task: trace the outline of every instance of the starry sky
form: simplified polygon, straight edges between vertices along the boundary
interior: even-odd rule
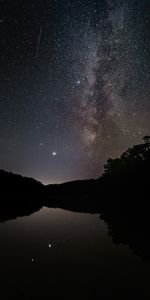
[[[150,0],[99,0],[95,1],[83,0],[25,0],[0,0],[0,168],[36,178],[44,183],[59,183],[72,180],[99,177],[103,171],[103,165],[109,157],[116,157],[129,147],[142,141],[142,136],[150,134],[150,86],[149,82],[150,76],[149,34],[150,22],[149,14]]]

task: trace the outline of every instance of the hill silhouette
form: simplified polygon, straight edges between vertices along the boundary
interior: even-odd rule
[[[12,205],[17,202],[19,201],[20,203],[26,201],[26,204],[32,204],[32,200],[29,196],[36,196],[38,200],[42,195],[44,191],[44,185],[36,180],[32,178],[24,177],[23,176],[2,170],[0,170],[0,185],[1,193],[3,196],[1,200],[0,204],[6,204],[8,203]]]
[[[57,207],[79,212],[99,213],[101,218],[107,223],[109,236],[110,234],[114,242],[119,243],[127,244],[136,254],[150,262],[150,248],[149,225],[149,189],[150,167],[150,137],[146,136],[143,143],[134,146],[122,154],[119,158],[113,159],[109,159],[104,167],[104,174],[97,179],[70,182],[58,185],[49,185],[45,186],[36,180],[0,170],[0,177],[1,197],[0,204],[0,221],[5,221],[19,216],[28,215],[38,210],[43,206],[52,207]]]
[[[7,172],[3,170],[0,170],[0,191],[1,195],[0,200],[0,222],[3,222],[7,220],[13,219],[19,216],[23,216],[28,215],[38,210],[43,206],[42,199],[44,191],[44,187],[41,183],[37,181],[32,178],[24,177],[20,175],[15,174],[11,172]]]

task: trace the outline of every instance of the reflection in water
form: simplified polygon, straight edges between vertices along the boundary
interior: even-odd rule
[[[34,204],[33,206],[32,204],[29,206],[22,205],[20,206],[16,206],[10,207],[9,205],[6,207],[0,207],[0,222],[5,222],[9,220],[16,219],[17,217],[28,216],[41,209],[42,207],[43,206],[39,204],[37,205]]]
[[[111,299],[114,297],[117,299],[132,299],[132,297],[139,299],[148,299],[149,291],[150,268],[125,245],[121,245],[117,246],[107,234],[107,225],[100,219],[98,214],[76,213],[58,209],[44,208],[30,216],[21,218],[0,224],[0,263],[1,283],[3,296],[2,299],[60,299],[64,298],[69,299]]]
[[[150,262],[150,246],[149,225],[149,220],[146,216],[146,211],[144,215],[145,216],[133,214],[133,212],[128,210],[128,211],[125,215],[119,213],[121,212],[105,209],[100,212],[98,208],[97,214],[100,213],[100,219],[105,221],[107,225],[108,229],[108,233],[112,238],[113,242],[117,244],[121,243],[129,246],[134,252],[136,254],[148,262]],[[25,207],[21,206],[23,207],[3,208],[0,209],[0,222],[4,222],[23,216],[28,216],[38,211],[43,207],[39,204],[35,206]],[[93,213],[93,209],[88,208],[87,210],[82,207],[77,210],[84,213]],[[76,207],[68,207],[68,203],[66,207],[64,204],[63,208],[72,211],[77,211]],[[94,212],[96,213],[96,208]]]
[[[137,215],[130,215],[128,212],[128,215],[122,215],[110,213],[102,213],[100,217],[101,219],[105,221],[108,226],[108,232],[109,236],[111,236],[113,241],[117,244],[121,243],[129,246],[133,251],[133,252],[145,261],[150,264],[150,245],[149,224],[149,220],[146,216],[146,212],[143,216]]]

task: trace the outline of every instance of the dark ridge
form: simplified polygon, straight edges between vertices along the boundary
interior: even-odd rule
[[[3,170],[0,170],[0,189],[1,193],[0,202],[0,222],[3,222],[12,219],[14,219],[19,216],[25,216],[31,214],[36,211],[40,209],[42,206],[42,199],[44,192],[44,186],[39,182],[32,178],[24,177],[20,175],[15,174],[11,172],[7,172]]]

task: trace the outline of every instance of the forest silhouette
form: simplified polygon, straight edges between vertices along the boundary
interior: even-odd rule
[[[1,193],[0,208],[0,223],[17,217],[29,215],[40,209],[44,206],[49,207],[57,207],[73,211],[80,212],[98,213],[108,226],[108,233],[116,244],[121,243],[126,244],[140,257],[150,262],[150,248],[149,225],[149,184],[150,162],[150,136],[145,136],[142,143],[134,146],[130,148],[119,157],[115,159],[109,159],[104,167],[104,174],[97,179],[76,181],[62,184],[49,185],[45,186],[32,178],[25,177],[1,170],[0,173]]]

